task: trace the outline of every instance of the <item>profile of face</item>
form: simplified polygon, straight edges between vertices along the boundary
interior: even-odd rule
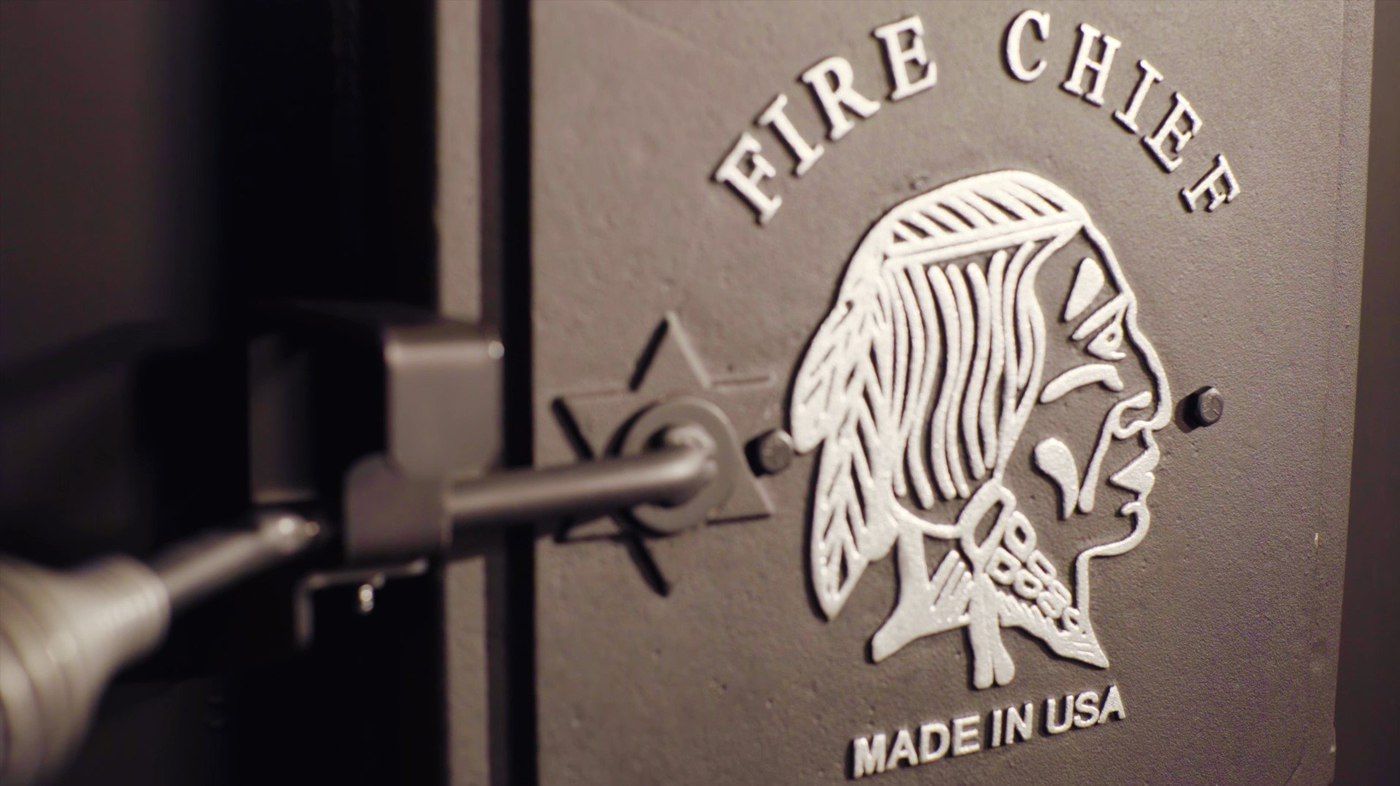
[[[1092,559],[1125,553],[1145,538],[1151,521],[1147,503],[1160,453],[1152,434],[1168,423],[1170,394],[1160,359],[1138,322],[1138,301],[1106,239],[1077,200],[1036,174],[1008,171],[966,178],[905,201],[874,225],[852,256],[835,303],[813,338],[794,381],[790,421],[799,452],[820,451],[814,482],[811,529],[812,588],[828,618],[838,613],[869,563],[896,554],[899,600],[871,641],[871,657],[878,663],[922,636],[967,627],[975,688],[1008,683],[1016,671],[1000,634],[1014,627],[1039,640],[1054,654],[1104,668],[1109,663],[1091,621],[1089,572]],[[1079,523],[1106,518],[1125,524],[1079,529]]]
[[[1108,485],[1131,495],[1123,507],[1134,502],[1145,506],[1154,478],[1153,471],[1160,455],[1151,434],[1165,425],[1170,417],[1168,382],[1155,349],[1137,321],[1138,303],[1111,251],[1089,242],[1089,252],[1072,265],[1048,265],[1039,287],[1056,307],[1047,327],[1045,381],[1021,442],[1033,444],[1029,461],[1053,484],[1058,496],[1058,517],[1064,520],[1102,510],[1103,487]],[[1091,424],[1090,434],[1069,442],[1063,433],[1065,421]],[[1130,460],[1115,464],[1112,457],[1134,452]],[[1137,446],[1137,451],[1123,450],[1120,443]],[[1048,414],[1056,419],[1041,427]],[[1075,258],[1064,249],[1059,256]],[[1057,411],[1046,406],[1061,403]]]
[[[1026,392],[1032,401],[1021,424],[1002,434],[1016,443],[1005,473],[989,479],[987,489],[998,493],[1007,526],[993,525],[986,539],[976,535],[963,541],[964,552],[985,562],[987,596],[1003,608],[997,624],[1024,629],[1042,639],[1053,652],[1101,667],[1109,665],[1090,616],[1090,560],[1131,551],[1147,534],[1150,522],[1148,502],[1161,452],[1153,435],[1170,420],[1170,390],[1160,358],[1138,322],[1138,301],[1106,241],[1089,222],[1083,231],[1050,256],[1033,272],[1035,296],[1045,306],[1030,318],[1043,321],[1045,340],[1033,352],[1040,382]],[[1014,670],[989,622],[975,621],[969,626],[993,653],[973,679],[978,688],[1008,682]],[[1030,487],[1034,481],[1018,468],[1031,467],[1054,490],[1048,499]],[[983,508],[969,503],[975,519]],[[1068,526],[1049,526],[1057,518]],[[1009,500],[1015,511],[1005,515]]]

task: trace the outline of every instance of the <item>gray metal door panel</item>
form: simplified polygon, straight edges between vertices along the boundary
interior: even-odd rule
[[[613,521],[594,522],[535,549],[539,773],[541,782],[836,782],[852,775],[853,740],[978,714],[984,750],[881,774],[889,782],[1047,778],[1057,782],[1327,780],[1331,773],[1332,703],[1351,441],[1370,8],[1351,4],[1046,4],[1048,35],[1022,31],[1025,66],[1043,58],[1046,71],[1027,83],[1005,65],[1007,29],[1026,6],[984,3],[806,5],[542,3],[533,8],[532,285],[536,463],[573,461],[590,435],[608,434],[638,408],[669,392],[693,392],[721,406],[744,441],[789,422],[794,377],[866,232],[889,210],[942,186],[1006,169],[1034,174],[1076,198],[1108,241],[1135,295],[1138,318],[1170,380],[1172,419],[1155,435],[1160,448],[1148,536],[1131,552],[1094,562],[1093,628],[1111,664],[1106,669],[1055,655],[1034,636],[1002,628],[1015,679],[979,690],[964,630],[918,638],[876,664],[867,643],[896,603],[894,558],[873,560],[829,622],[808,566],[818,451],[806,451],[786,471],[756,480],[773,514],[644,543],[671,591],[659,594]],[[830,55],[848,59],[857,89],[882,106],[835,141],[800,74]],[[917,14],[938,76],[933,87],[896,101],[877,28]],[[1059,545],[1060,567],[1115,525],[1110,519],[1084,531],[1055,518],[1055,488],[1021,462],[1006,470],[1047,544]],[[714,174],[742,131],[753,135],[777,171],[761,187],[783,203],[766,223]],[[1116,685],[1126,716],[1052,737],[1043,728],[1046,698]],[[1100,107],[1064,90],[1083,22],[1120,41]],[[1204,122],[1168,174],[1142,142],[1173,105],[1173,92],[1185,96]],[[801,135],[824,152],[800,178],[781,140],[753,121],[780,92]],[[1038,409],[1039,427],[1073,445],[1091,440],[1098,421],[1072,394]],[[1210,171],[1219,153],[1227,156],[1241,193],[1215,210],[1187,210],[1181,194]],[[985,749],[993,709],[1035,704],[1032,739]],[[1189,429],[1180,406],[1187,394],[1208,384],[1223,392],[1227,410],[1218,425]],[[1135,92],[1143,59],[1164,76],[1141,105],[1137,135],[1113,119]],[[1053,328],[1072,285],[1074,268],[1061,266],[1037,283]],[[689,375],[675,341],[684,333],[710,384]],[[657,331],[669,311],[680,328]]]

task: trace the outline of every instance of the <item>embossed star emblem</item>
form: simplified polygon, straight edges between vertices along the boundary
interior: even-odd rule
[[[559,403],[565,414],[565,429],[574,431],[575,448],[586,458],[611,455],[630,420],[648,407],[675,396],[690,396],[710,401],[732,418],[735,412],[757,412],[756,399],[772,396],[773,379],[768,376],[716,379],[711,376],[695,351],[677,316],[669,312],[640,357],[630,385],[620,390],[560,396]],[[737,521],[772,515],[771,503],[746,463],[729,498],[707,515],[707,523]],[[601,534],[588,531],[574,530],[571,535]],[[740,439],[746,438],[745,431],[739,429]]]

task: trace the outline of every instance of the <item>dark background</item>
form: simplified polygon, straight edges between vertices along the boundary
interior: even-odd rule
[[[1400,56],[1400,2],[1382,0],[1376,3],[1371,133],[1365,257],[1351,495],[1336,722],[1338,745],[1336,783],[1349,784],[1400,782],[1400,676],[1395,666],[1400,647],[1400,507],[1400,419],[1397,383],[1400,379],[1400,217]]]
[[[423,2],[5,4],[0,5],[0,369],[0,551],[59,567],[116,550],[142,555],[198,530],[226,522],[247,507],[249,479],[244,323],[250,307],[270,299],[301,297],[386,301],[435,307],[432,5]],[[430,783],[444,779],[441,595],[435,575],[386,587],[370,616],[354,614],[353,588],[328,593],[318,605],[316,644],[299,656],[289,642],[290,575],[273,576],[177,621],[171,642],[155,659],[128,672],[107,694],[96,727],[66,780],[73,783]]]
[[[0,5],[0,549],[43,564],[65,565],[115,550],[140,554],[237,513],[247,498],[247,450],[240,336],[248,306],[268,297],[305,296],[390,300],[431,308],[436,304],[433,5],[341,1],[300,3]],[[215,604],[178,624],[170,649],[117,682],[67,783],[430,782],[444,774],[440,597],[433,577],[391,585],[370,617],[353,615],[348,594],[323,600],[317,645],[298,657],[286,643],[276,575],[245,598]],[[1381,783],[1400,774],[1400,691],[1393,662],[1400,647],[1397,510],[1397,307],[1400,303],[1400,144],[1400,2],[1377,2],[1367,227],[1351,513],[1337,704],[1337,783]],[[524,91],[486,90],[484,112],[517,123],[520,110],[500,103]],[[488,1],[489,32],[520,27],[519,12]],[[498,139],[482,146],[485,158],[520,157],[521,149]],[[484,223],[487,244],[516,229],[508,218]],[[512,743],[528,751],[530,724],[516,722]]]

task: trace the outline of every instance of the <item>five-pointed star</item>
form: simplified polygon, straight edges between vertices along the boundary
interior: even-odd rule
[[[561,396],[559,400],[591,456],[611,455],[631,419],[648,407],[674,396],[691,396],[707,400],[733,417],[732,411],[755,411],[750,399],[762,396],[771,396],[772,379],[768,377],[720,380],[713,379],[702,364],[675,313],[668,313],[654,338],[643,352],[631,385],[625,390]],[[712,523],[765,517],[772,514],[771,504],[745,461],[729,499],[710,513],[706,521]],[[746,435],[739,431],[741,441]]]

